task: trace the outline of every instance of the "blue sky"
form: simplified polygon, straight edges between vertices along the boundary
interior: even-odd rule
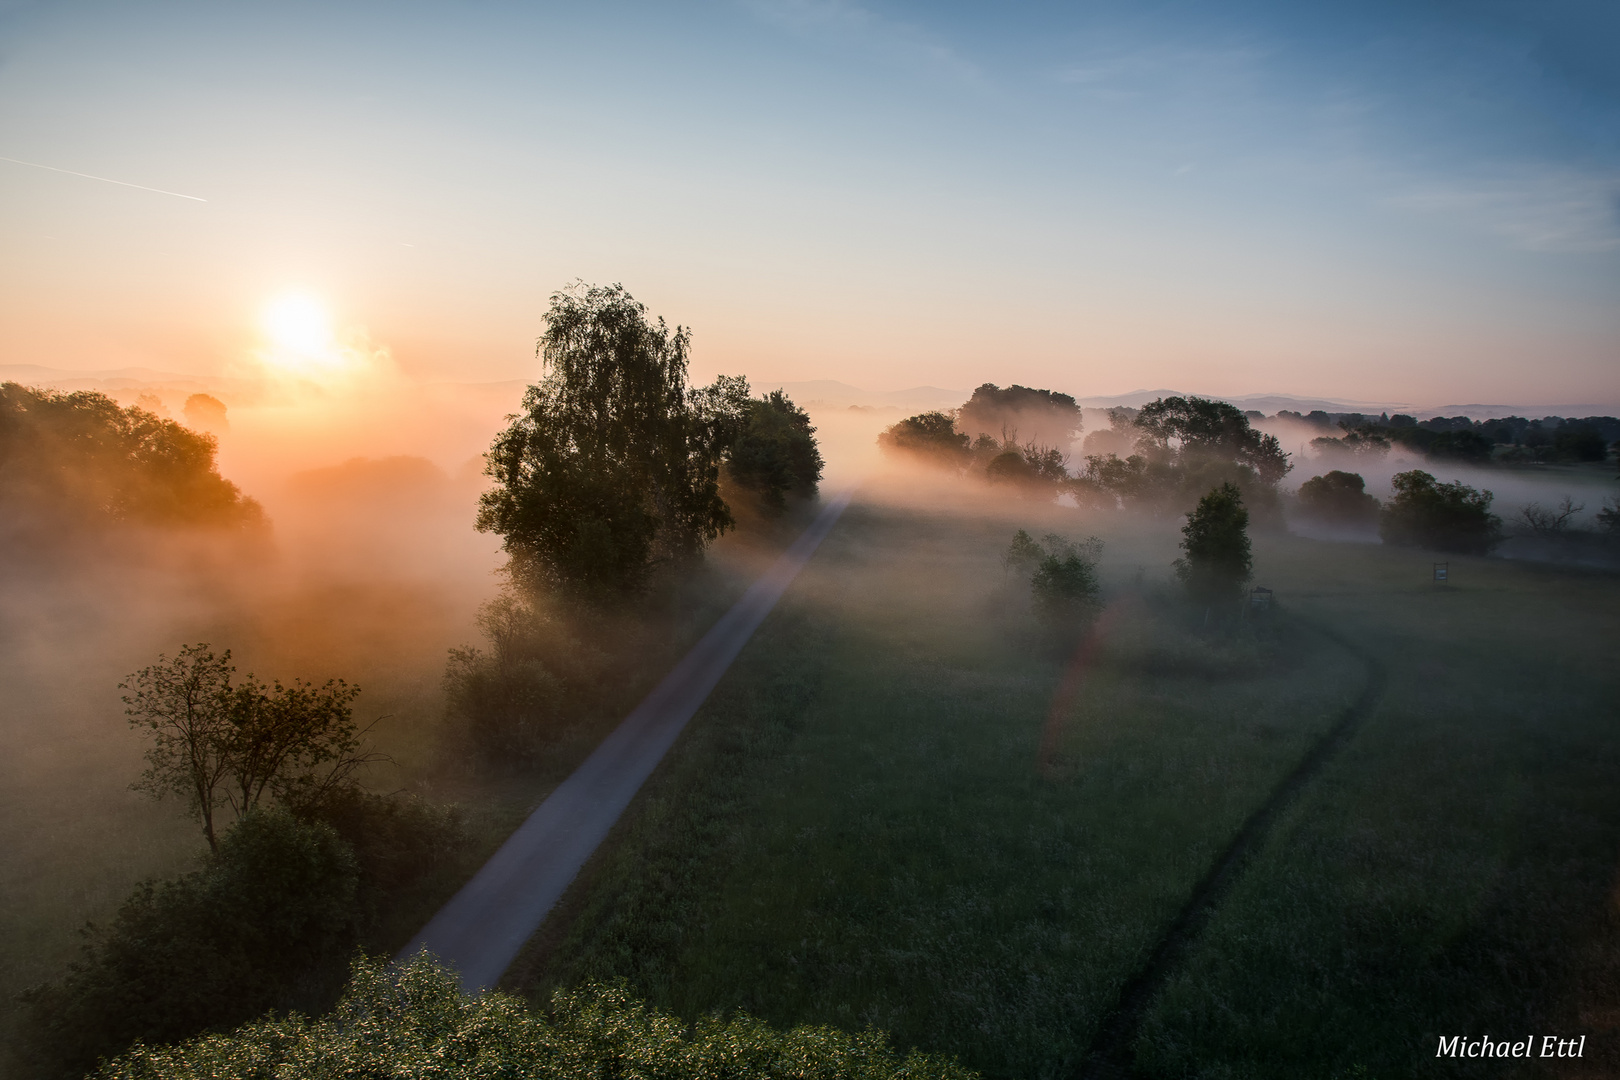
[[[549,292],[571,280],[621,281],[656,312],[695,327],[695,375],[742,370],[760,382],[830,377],[874,388],[1018,381],[1094,395],[1162,385],[1221,395],[1274,391],[1369,400],[1617,402],[1620,388],[1620,4],[930,4],[737,2],[683,5],[27,4],[0,7],[0,155],[205,198],[201,203],[0,161],[0,362],[224,371],[251,342],[257,311],[280,289],[312,290],[423,378],[489,379],[533,376],[532,345]]]

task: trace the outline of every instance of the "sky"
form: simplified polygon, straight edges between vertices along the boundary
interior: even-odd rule
[[[656,315],[693,328],[693,379],[743,372],[757,384],[833,378],[874,390],[1018,382],[1089,396],[1163,387],[1216,395],[1274,393],[1407,402],[1620,403],[1620,6],[1612,3],[860,3],[819,0],[718,0],[712,3],[0,3],[0,282],[0,363],[231,374],[262,347],[266,309],[291,293],[314,299],[346,333],[420,381],[532,380],[548,296],[573,281],[622,283]]]

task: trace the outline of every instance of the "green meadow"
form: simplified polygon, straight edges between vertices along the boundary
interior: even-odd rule
[[[1366,688],[1375,664],[1388,676],[1375,705],[1275,817],[1187,945],[1156,975],[1122,1057],[1139,1075],[1164,1077],[1502,1075],[1514,1069],[1433,1059],[1439,1034],[1589,1033],[1587,1068],[1615,1029],[1613,892],[1620,837],[1614,666],[1620,585],[1612,575],[1485,559],[1451,559],[1452,581],[1436,586],[1426,552],[1256,534],[1256,581],[1277,591],[1271,617],[1213,627],[1180,606],[1168,575],[1178,524],[1011,503],[988,507],[904,504],[870,493],[855,505],[726,678],[507,981],[536,997],[589,980],[624,979],[633,993],[685,1018],[743,1010],[778,1025],[812,1022],[887,1029],[899,1045],[946,1053],[991,1077],[1074,1076],[1119,998],[1231,840]],[[1108,606],[1089,644],[1042,625],[999,559],[1015,529],[1101,537]],[[1556,1064],[1529,1063],[1523,1075],[1557,1075]]]

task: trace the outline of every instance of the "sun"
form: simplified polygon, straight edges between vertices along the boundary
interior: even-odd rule
[[[331,320],[326,308],[315,298],[305,293],[288,293],[269,302],[263,313],[262,324],[270,339],[281,349],[296,355],[305,362],[324,359],[333,351],[334,341]]]

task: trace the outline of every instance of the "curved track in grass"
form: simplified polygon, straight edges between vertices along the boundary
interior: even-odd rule
[[[457,972],[463,988],[472,993],[495,984],[605,837],[694,714],[848,506],[852,492],[833,498],[804,532],[748,590],[648,696],[532,814],[399,955],[402,960],[425,949]]]
[[[1350,737],[1381,699],[1388,676],[1381,662],[1329,628],[1311,624],[1313,629],[1356,656],[1368,667],[1368,679],[1360,694],[1272,791],[1271,795],[1244,823],[1227,847],[1222,851],[1156,945],[1143,967],[1125,984],[1113,1009],[1104,1017],[1091,1048],[1076,1073],[1080,1080],[1122,1080],[1135,1076],[1131,1053],[1142,1021],[1159,990],[1188,953],[1216,909],[1235,884],[1253,855],[1262,847],[1279,817]]]

